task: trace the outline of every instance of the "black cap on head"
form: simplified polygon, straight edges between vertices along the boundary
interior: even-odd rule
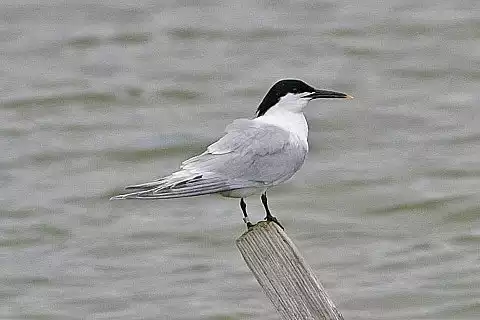
[[[257,117],[264,115],[269,109],[280,101],[280,99],[289,93],[295,94],[310,93],[307,95],[302,96],[302,98],[307,98],[311,100],[315,99],[324,98],[339,98],[343,99],[352,97],[346,94],[338,92],[325,90],[318,90],[310,86],[304,82],[300,80],[292,79],[284,79],[286,80],[281,80],[274,84],[263,99],[257,109]]]
[[[284,79],[286,80],[281,80],[274,84],[265,96],[257,109],[257,117],[263,115],[268,109],[276,104],[281,98],[289,93],[297,94],[307,92],[311,93],[316,91],[315,89],[304,82],[300,80],[292,79]]]

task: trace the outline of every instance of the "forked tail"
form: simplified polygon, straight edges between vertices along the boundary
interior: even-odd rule
[[[136,185],[126,187],[127,190],[137,190],[133,192],[112,197],[110,200],[129,199],[167,199],[185,197],[191,197],[234,190],[244,187],[239,183],[233,183],[227,180],[213,176],[209,177],[205,177],[202,175],[196,175],[188,177],[182,177],[178,174],[174,175],[152,182]]]

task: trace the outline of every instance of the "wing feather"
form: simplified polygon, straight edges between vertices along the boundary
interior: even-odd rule
[[[260,188],[277,184],[290,178],[303,163],[307,151],[305,146],[288,132],[279,127],[247,119],[238,119],[228,126],[225,135],[216,142],[210,145],[204,153],[186,160],[182,163],[180,170],[170,175],[151,182],[128,186],[127,189],[136,191],[111,198],[113,199],[163,199],[194,196],[228,191],[245,188]]]

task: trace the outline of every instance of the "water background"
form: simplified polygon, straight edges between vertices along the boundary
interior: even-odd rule
[[[64,1],[6,0],[0,3],[0,319],[165,319],[194,320],[279,319],[243,261],[233,242],[244,230],[237,200],[212,196],[156,202],[107,201],[125,185],[143,182],[175,171],[181,161],[200,152],[221,135],[225,126],[238,117],[250,117],[272,83],[281,78],[300,78],[317,87],[346,92],[356,97],[354,101],[312,101],[306,111],[310,129],[310,152],[304,166],[290,182],[269,192],[270,208],[283,223],[346,319],[479,319],[480,311],[480,9],[478,1],[427,0],[286,2],[268,1]],[[249,211],[256,221],[263,217],[260,200],[248,198]]]

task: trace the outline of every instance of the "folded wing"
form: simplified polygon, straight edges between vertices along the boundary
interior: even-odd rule
[[[263,124],[253,120],[239,119],[227,127],[226,134],[219,140],[209,146],[205,152],[183,162],[180,170],[171,175],[154,181],[126,187],[133,192],[111,198],[114,199],[162,199],[197,196],[206,194],[223,192],[245,188],[260,188],[277,184],[286,180],[292,176],[303,163],[306,153],[306,147],[301,145],[290,133],[274,125]]]

